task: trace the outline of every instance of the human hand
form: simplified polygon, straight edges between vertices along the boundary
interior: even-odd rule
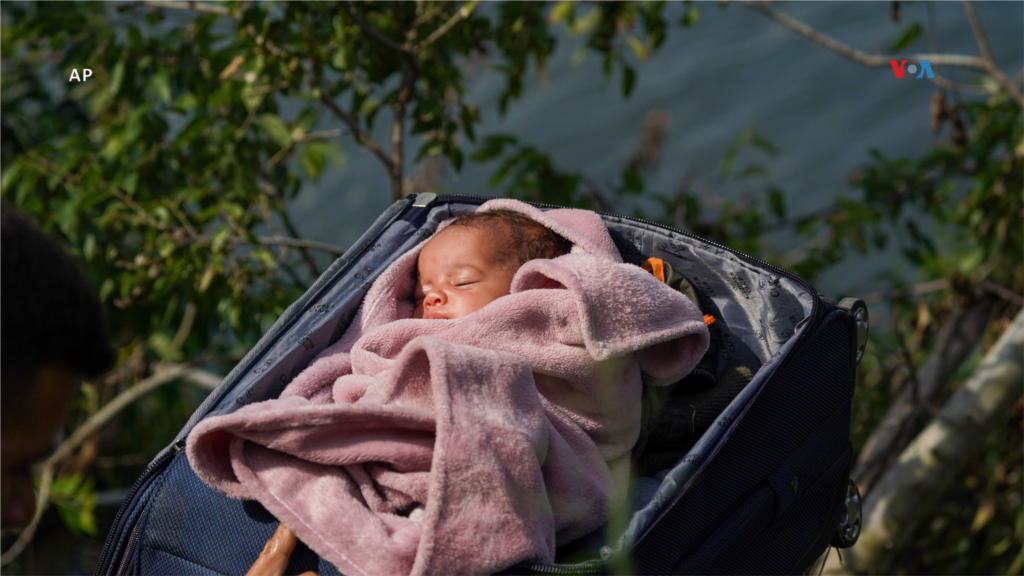
[[[268,541],[258,557],[246,574],[246,576],[283,576],[288,565],[291,556],[298,542],[296,535],[288,528],[284,524],[280,524],[276,531]],[[314,572],[308,571],[298,576],[317,576]]]

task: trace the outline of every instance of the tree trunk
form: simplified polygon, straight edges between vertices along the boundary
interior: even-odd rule
[[[992,298],[983,296],[955,315],[940,333],[935,350],[919,367],[898,398],[875,427],[861,451],[851,476],[858,486],[862,495],[866,496],[881,475],[891,464],[894,457],[905,448],[924,419],[937,393],[942,390],[962,363],[970,354],[984,334],[994,302]]]
[[[947,403],[938,415],[901,454],[894,466],[885,473],[865,500],[863,531],[856,546],[843,552],[843,567],[839,564],[838,555],[832,555],[827,567],[829,573],[885,571],[883,562],[888,550],[901,548],[914,533],[920,523],[934,508],[935,503],[977,453],[989,433],[1004,424],[1013,405],[1021,396],[1024,365],[1024,310],[1022,310],[975,371]]]

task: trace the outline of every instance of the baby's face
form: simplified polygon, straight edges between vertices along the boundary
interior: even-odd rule
[[[418,276],[415,293],[416,307],[413,314],[413,318],[438,319],[455,319],[469,314],[502,296],[509,294],[514,271],[496,261],[497,248],[495,234],[480,229],[463,226],[451,226],[438,234],[425,245],[420,253],[417,266]]]

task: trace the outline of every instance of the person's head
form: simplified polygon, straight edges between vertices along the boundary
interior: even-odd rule
[[[417,262],[416,306],[413,317],[432,319],[455,319],[469,314],[502,296],[509,294],[512,279],[519,268],[529,260],[540,258],[553,258],[569,253],[572,247],[570,242],[526,215],[510,210],[494,210],[485,212],[476,212],[458,217],[434,237],[422,249]]]
[[[0,429],[0,522],[4,527],[28,522],[34,514],[35,504],[31,466],[46,455],[54,443],[70,399],[82,376],[96,377],[106,371],[114,359],[104,324],[101,304],[74,262],[17,209],[4,202],[0,208],[0,319],[3,328],[0,343]]]

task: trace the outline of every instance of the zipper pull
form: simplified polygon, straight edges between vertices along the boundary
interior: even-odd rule
[[[416,198],[411,206],[418,208],[425,208],[432,202],[437,198],[437,194],[430,192],[426,193],[420,193],[416,194]]]

